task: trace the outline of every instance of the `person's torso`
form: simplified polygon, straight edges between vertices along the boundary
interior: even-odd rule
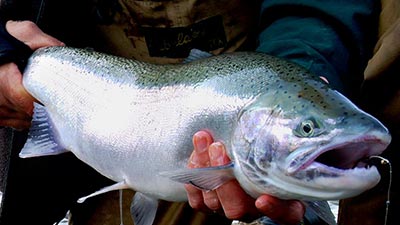
[[[257,1],[231,0],[198,0],[148,1],[121,0],[117,2],[111,0],[107,1],[98,1],[92,10],[96,18],[96,35],[100,50],[116,55],[157,63],[177,63],[188,56],[191,49],[198,49],[216,54],[242,49],[249,49],[250,44],[254,44],[254,34],[257,26],[259,6]]]

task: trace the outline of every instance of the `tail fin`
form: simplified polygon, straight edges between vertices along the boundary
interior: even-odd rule
[[[21,158],[25,158],[59,154],[69,151],[62,147],[59,143],[58,139],[58,135],[54,129],[45,107],[39,104],[35,103],[34,106],[34,111],[32,123],[31,127],[28,134],[28,138],[24,146],[19,155]]]

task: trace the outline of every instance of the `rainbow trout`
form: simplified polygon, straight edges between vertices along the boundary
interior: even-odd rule
[[[36,104],[32,125],[27,143],[19,156],[28,157],[56,154],[71,150],[79,159],[117,183],[88,196],[89,197],[108,191],[129,188],[137,191],[132,204],[132,214],[137,225],[147,225],[152,224],[159,199],[170,201],[187,201],[183,183],[191,183],[203,189],[212,190],[231,179],[237,179],[244,190],[253,197],[268,194],[284,199],[297,199],[307,201],[338,199],[354,196],[376,185],[381,180],[377,168],[364,163],[370,156],[379,155],[389,144],[391,137],[386,128],[376,119],[361,110],[337,91],[333,90],[319,78],[296,65],[261,53],[240,52],[211,57],[184,64],[174,65],[156,65],[117,57],[86,50],[63,47],[52,47],[37,50],[30,58],[23,77],[23,85],[42,105]],[[199,130],[206,130],[225,144],[233,162],[225,166],[202,169],[185,169],[192,150],[192,135]]]

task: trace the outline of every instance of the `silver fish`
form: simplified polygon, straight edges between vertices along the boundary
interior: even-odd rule
[[[183,183],[190,183],[205,189],[214,189],[230,179],[236,178],[244,190],[253,197],[268,194],[284,199],[295,199],[310,201],[347,198],[358,194],[376,185],[381,179],[376,167],[363,164],[363,159],[382,153],[392,139],[388,130],[377,120],[357,107],[337,91],[331,89],[320,79],[298,66],[262,53],[241,52],[217,56],[178,65],[156,65],[117,57],[86,50],[63,47],[51,47],[36,51],[30,59],[23,76],[23,85],[44,107],[37,105],[28,140],[20,156],[28,157],[57,154],[66,150],[71,151],[81,160],[117,183],[82,199],[112,190],[127,188],[136,189],[132,210],[134,215],[145,207],[146,216],[134,217],[136,225],[152,224],[159,199],[170,201],[187,201]],[[204,169],[185,169],[193,147],[191,141],[192,135],[199,130],[208,130],[216,140],[224,141],[233,162],[229,165]]]

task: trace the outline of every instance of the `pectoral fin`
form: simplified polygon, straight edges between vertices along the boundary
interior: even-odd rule
[[[146,195],[139,192],[136,192],[133,198],[133,200],[131,204],[131,214],[135,225],[152,225],[156,215],[156,213],[158,206],[158,200],[147,196]]]
[[[222,166],[202,168],[189,169],[185,169],[173,171],[169,171],[160,173],[161,175],[169,178],[172,180],[182,183],[191,184],[203,190],[213,190],[217,188],[226,182],[235,178],[233,172],[234,163],[232,163]]]

